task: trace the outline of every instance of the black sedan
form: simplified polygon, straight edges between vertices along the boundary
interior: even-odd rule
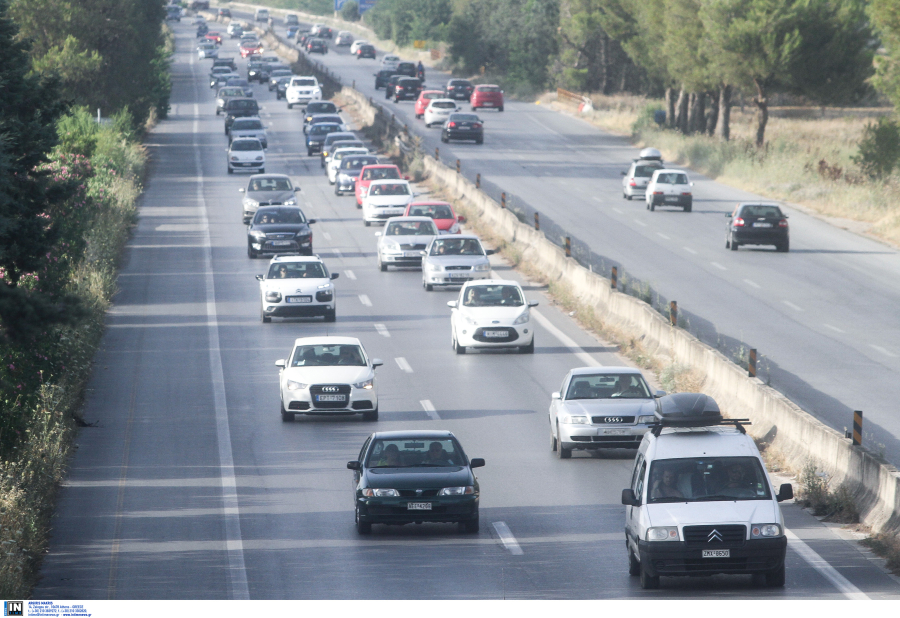
[[[279,100],[284,99],[286,95],[286,90],[289,85],[293,75],[286,76],[280,76],[271,78],[270,81],[274,80],[274,90],[276,94],[276,99]]]
[[[469,80],[461,79],[451,79],[444,88],[444,94],[446,98],[457,100],[470,100],[471,96],[474,91],[474,87]]]
[[[378,161],[377,157],[373,155],[351,155],[343,158],[335,176],[334,191],[336,195],[341,195],[345,192],[351,193],[355,191],[355,184],[361,172],[362,168],[368,165],[377,165]]]
[[[373,45],[365,44],[358,47],[356,54],[357,59],[367,58],[376,59],[376,50]]]
[[[278,206],[260,206],[257,211],[247,231],[248,249],[248,257],[254,259],[264,253],[295,253],[303,255],[313,255],[313,250],[311,224],[315,223],[315,219],[307,219],[301,210],[296,207]]]
[[[316,100],[317,101],[310,101],[306,107],[304,117],[304,132],[306,131],[306,127],[312,120],[314,115],[331,114],[338,114],[339,110],[337,106],[333,102]]]
[[[334,123],[320,123],[312,126],[308,129],[306,141],[308,156],[312,156],[321,152],[323,143],[327,135],[333,132],[337,132],[343,129],[342,125]]]
[[[416,77],[417,71],[417,67],[415,63],[411,62],[401,62],[398,63],[396,72],[403,75],[411,77]]]
[[[441,140],[446,143],[452,140],[473,140],[478,144],[483,144],[483,122],[477,115],[468,113],[452,113],[442,127]]]
[[[386,86],[391,77],[397,74],[397,70],[387,69],[383,69],[374,74],[375,78],[375,86],[376,90]]]
[[[789,227],[787,217],[777,204],[739,203],[731,214],[726,214],[729,219],[726,229],[726,248],[736,251],[740,245],[774,245],[777,251],[784,252],[789,252]]]
[[[393,90],[393,94],[395,102],[403,100],[416,100],[422,90],[422,83],[418,78],[404,77],[399,80]]]
[[[312,38],[306,41],[305,48],[308,53],[313,53],[326,54],[328,50],[327,45],[323,39],[317,38]]]
[[[354,471],[354,499],[356,528],[359,534],[370,534],[373,523],[396,525],[430,522],[439,523],[457,523],[461,531],[474,533],[479,531],[479,506],[480,488],[472,469],[486,465],[484,460],[478,458],[469,460],[454,435],[448,431],[419,431],[376,432],[369,437],[361,450],[359,459],[348,462],[347,467]]]
[[[398,73],[391,76],[385,85],[385,96],[387,100],[393,97],[395,89],[399,83],[403,79],[407,79],[407,76]]]

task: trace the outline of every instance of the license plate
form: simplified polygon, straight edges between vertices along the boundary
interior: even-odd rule
[[[469,273],[467,272],[453,272],[449,273],[449,278],[467,278],[469,277]]]
[[[501,331],[493,330],[483,330],[483,336],[487,338],[503,338],[508,336],[508,333],[505,331],[499,330]]]
[[[756,222],[752,224],[754,228],[769,228],[773,227],[773,223],[760,222]]]
[[[602,435],[626,435],[627,430],[623,429],[608,429],[604,430],[600,430]]]
[[[494,105],[494,103],[487,102],[482,105],[485,107],[493,107]]]
[[[312,296],[290,296],[286,298],[286,302],[290,304],[303,303],[312,303]]]
[[[723,550],[702,550],[702,558],[730,558],[730,550],[725,549]]]
[[[422,255],[420,251],[407,251],[403,252],[403,257],[421,257],[421,254]]]
[[[667,196],[666,198],[665,196],[665,201],[670,202],[674,202],[678,201],[678,197],[674,196]]]
[[[271,241],[272,246],[289,246],[291,243],[291,241],[279,240],[274,240],[276,241]]]
[[[346,401],[346,395],[338,394],[336,395],[316,395],[316,401],[321,402],[341,402]]]
[[[410,502],[407,506],[408,510],[432,510],[432,503],[424,502]]]

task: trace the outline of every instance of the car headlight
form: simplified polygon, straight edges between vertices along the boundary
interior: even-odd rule
[[[484,263],[486,264],[481,264],[474,266],[472,270],[475,271],[479,271],[481,272],[488,271],[492,268],[491,267],[489,263]]]
[[[400,248],[399,244],[393,241],[385,241],[382,246],[383,252],[396,253],[400,252]]]
[[[260,231],[251,231],[250,235],[255,239],[260,240],[264,240],[266,239],[266,235],[264,232]]]
[[[297,204],[296,200],[292,198],[284,202],[284,205],[287,206],[296,206]]]
[[[519,325],[527,323],[530,319],[530,312],[526,309],[514,322],[515,325]]]
[[[253,199],[247,198],[245,202],[246,206],[249,208],[258,208],[259,204],[259,202],[258,201]]]
[[[277,303],[282,301],[282,296],[280,292],[274,291],[267,291],[265,297],[267,302]]]
[[[590,424],[590,419],[586,416],[562,415],[559,419],[561,423],[566,424]]]
[[[783,536],[782,530],[780,525],[776,524],[756,524],[751,527],[751,538],[770,538]]]
[[[655,415],[643,415],[639,416],[637,420],[638,424],[648,424],[655,423],[656,419]]]
[[[309,385],[290,380],[288,380],[286,385],[288,390],[293,391],[306,389]]]
[[[443,268],[441,265],[433,263],[428,263],[427,265],[427,269],[432,272],[439,272],[443,270]]]
[[[680,541],[679,537],[678,528],[675,526],[665,526],[661,527],[649,527],[646,534],[646,541]]]
[[[438,495],[443,496],[452,496],[471,495],[475,493],[473,486],[464,486],[462,487],[448,487],[441,489]]]
[[[368,497],[399,497],[399,493],[396,489],[382,488],[367,488],[362,490],[363,496]]]
[[[360,382],[353,384],[354,387],[360,389],[372,390],[374,385],[374,378],[370,378],[370,379]]]

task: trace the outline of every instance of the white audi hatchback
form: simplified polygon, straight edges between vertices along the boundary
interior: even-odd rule
[[[539,301],[526,301],[519,283],[509,280],[482,280],[469,282],[462,286],[458,300],[447,303],[451,310],[451,340],[454,351],[458,354],[465,354],[468,348],[494,349],[499,348],[517,348],[521,353],[530,354],[534,352],[534,328],[530,314],[530,308],[537,306]]]

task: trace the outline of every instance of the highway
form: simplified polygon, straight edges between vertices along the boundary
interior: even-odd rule
[[[301,115],[256,86],[269,132],[267,172],[290,174],[299,186],[303,211],[314,219],[314,247],[339,278],[337,323],[298,319],[260,323],[257,275],[268,262],[248,259],[238,189],[247,185],[247,176],[225,174],[225,140],[206,78],[209,62],[196,60],[192,28],[175,24],[172,114],[147,137],[152,163],[136,229],[129,243],[86,402],[84,428],[61,496],[35,599],[607,599],[640,598],[791,599],[900,598],[900,584],[867,555],[791,503],[782,505],[790,532],[785,589],[755,589],[747,576],[663,580],[660,591],[644,591],[627,572],[620,495],[630,476],[632,452],[557,459],[549,448],[547,413],[551,394],[572,366],[626,364],[609,345],[590,336],[549,303],[541,288],[525,283],[528,297],[541,302],[535,354],[483,353],[455,356],[450,346],[448,302],[456,291],[424,293],[418,270],[379,272],[374,261],[375,229],[364,227],[352,196],[335,197],[318,163],[303,152]],[[346,466],[373,430],[420,429],[453,430],[470,457],[484,457],[488,465],[478,471],[481,488],[481,533],[464,536],[452,525],[375,526],[371,537],[358,537],[353,525],[351,473]],[[378,371],[381,420],[303,418],[284,424],[279,415],[275,360],[286,357],[296,337],[324,334],[359,336],[370,355],[386,361]],[[493,264],[498,276],[520,278],[499,259]]]

